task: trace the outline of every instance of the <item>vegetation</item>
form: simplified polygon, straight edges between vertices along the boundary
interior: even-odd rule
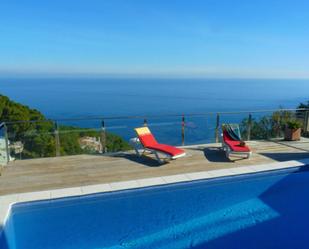
[[[277,111],[268,116],[263,116],[257,119],[252,119],[251,124],[251,139],[267,139],[277,137],[282,137],[284,133],[286,127],[293,128],[301,128],[303,125],[303,115],[302,111],[295,112],[282,110],[283,111]],[[241,131],[244,138],[248,133],[249,121],[246,117],[241,123]]]
[[[11,144],[18,141],[22,143],[23,147],[21,155],[22,158],[30,158],[55,156],[56,152],[55,126],[53,121],[47,120],[45,116],[36,109],[32,109],[27,106],[17,103],[11,100],[6,96],[0,95],[0,122],[7,122],[8,133]],[[96,151],[88,147],[81,148],[79,139],[85,136],[99,138],[101,134],[96,130],[85,129],[77,127],[67,126],[62,125],[59,127],[60,147],[61,155],[68,155],[86,153],[95,153]],[[106,147],[107,151],[114,151],[127,150],[131,147],[120,137],[110,133],[106,133]]]
[[[291,120],[287,122],[287,126],[288,128],[293,130],[298,129],[302,127],[302,124],[299,120],[295,119],[293,120]]]
[[[53,125],[51,121],[45,121],[46,119],[42,113],[35,109],[31,109],[27,106],[11,101],[8,97],[0,95],[0,122],[14,122],[7,125],[8,129],[9,139],[11,141],[22,141],[24,148],[21,156],[28,158],[44,156],[55,156],[55,140],[52,135],[53,131]],[[28,122],[30,121],[38,121],[36,122]],[[21,120],[26,122],[20,122]]]
[[[91,129],[69,126],[65,126],[61,125],[59,128],[59,133],[61,148],[61,154],[64,155],[82,154],[85,153],[89,154],[98,153],[91,147],[87,147],[83,148],[80,146],[79,139],[83,137],[90,137],[98,139],[101,138],[101,133],[95,129]],[[125,151],[131,148],[128,143],[118,136],[110,133],[106,133],[106,150],[110,152],[119,151]]]

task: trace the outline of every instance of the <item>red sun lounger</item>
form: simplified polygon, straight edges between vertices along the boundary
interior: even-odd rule
[[[138,156],[141,156],[144,152],[148,151],[154,154],[159,163],[163,163],[168,159],[177,159],[177,158],[185,156],[185,151],[181,149],[169,145],[163,144],[158,143],[155,138],[152,134],[148,127],[142,127],[140,128],[135,128],[135,131],[137,135],[137,138],[134,138],[130,140],[131,144],[135,149],[136,152]],[[140,144],[143,150],[141,154],[139,151],[138,144],[139,146]],[[165,156],[165,158],[161,159],[158,154],[161,154]]]
[[[222,125],[222,133],[223,131],[222,138],[222,147],[225,152],[226,152],[226,156],[228,157],[231,155],[242,156],[244,156],[249,159],[252,153],[250,147],[241,144],[240,134],[238,131],[238,134],[233,131],[232,126],[226,125]],[[239,126],[237,129],[239,130]]]

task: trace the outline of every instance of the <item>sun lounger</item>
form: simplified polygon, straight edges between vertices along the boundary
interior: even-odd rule
[[[249,159],[252,153],[251,148],[244,144],[241,144],[245,142],[242,142],[239,127],[237,124],[223,124],[222,127],[222,147],[225,152],[228,159],[230,155],[240,156],[244,156]]]
[[[181,149],[169,145],[163,144],[158,143],[155,138],[152,134],[148,127],[143,127],[139,128],[136,128],[135,131],[137,135],[137,138],[134,138],[130,140],[131,145],[133,146],[135,150],[137,155],[139,156],[143,155],[147,151],[154,154],[159,163],[163,163],[167,160],[176,159],[185,156],[185,151]],[[164,159],[160,158],[159,154],[163,155]],[[142,152],[139,151],[142,150]]]

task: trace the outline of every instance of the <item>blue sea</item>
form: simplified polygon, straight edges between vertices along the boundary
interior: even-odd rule
[[[127,78],[88,78],[0,78],[0,93],[6,95],[11,99],[39,110],[49,118],[60,119],[121,116],[141,116],[219,112],[255,110],[264,109],[275,109],[280,107],[289,108],[296,108],[300,102],[309,101],[309,80],[286,80],[230,79],[189,79]],[[203,118],[187,118],[187,143],[203,142],[212,140],[215,118],[213,114]],[[180,144],[181,119],[177,117],[173,118],[148,118],[148,122],[162,139],[173,144]],[[134,135],[131,128],[143,124],[143,119],[129,120],[106,120],[107,129],[122,136],[127,139]],[[70,124],[93,128],[99,128],[101,124],[100,120],[71,121],[61,121],[66,124]],[[247,114],[240,115],[228,115],[221,117],[221,121],[240,122]]]

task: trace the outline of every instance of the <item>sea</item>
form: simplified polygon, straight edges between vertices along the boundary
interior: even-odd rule
[[[39,110],[48,118],[58,120],[58,123],[96,129],[100,129],[103,121],[107,131],[117,134],[128,140],[134,136],[133,127],[142,126],[146,121],[150,128],[161,142],[177,145],[182,144],[182,114],[185,119],[185,144],[191,144],[215,141],[214,131],[216,124],[216,113],[220,113],[220,122],[239,122],[248,117],[248,112],[253,112],[253,119],[272,113],[265,111],[281,108],[296,108],[300,103],[309,101],[309,80],[287,79],[228,79],[152,78],[92,78],[88,77],[70,78],[66,77],[60,78],[51,77],[33,78],[22,78],[0,78],[0,93],[15,101]]]

